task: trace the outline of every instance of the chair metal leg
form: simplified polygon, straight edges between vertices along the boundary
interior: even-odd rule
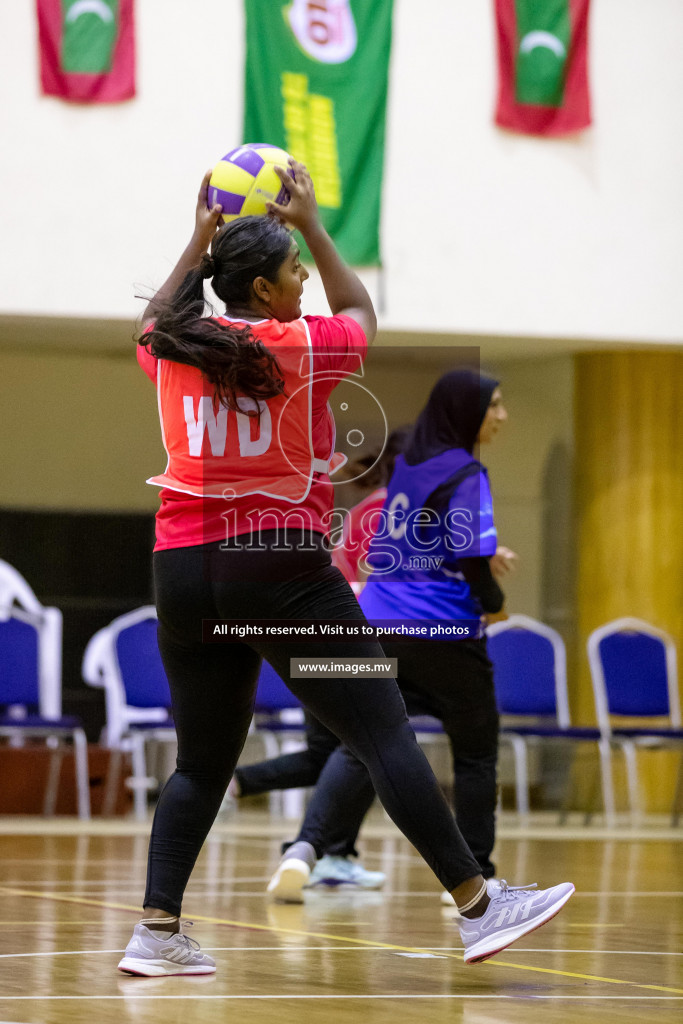
[[[63,745],[59,741],[52,749],[50,759],[43,806],[43,815],[49,817],[55,814],[64,749]]]
[[[282,813],[285,818],[290,819],[300,819],[303,817],[306,791],[304,788],[297,788],[288,790],[282,792]],[[305,743],[301,740],[284,737],[280,751],[282,755],[297,752],[305,749]]]
[[[88,762],[87,739],[84,731],[79,728],[73,730],[74,763],[78,813],[79,819],[84,820],[89,820],[91,816],[89,772]]]
[[[601,771],[603,795],[603,800],[606,822],[611,828],[616,824],[615,805],[611,757],[611,743],[609,739],[604,738],[599,741],[599,747],[601,763]]]
[[[112,817],[115,813],[117,796],[123,757],[123,753],[119,747],[110,749],[109,763],[105,782],[101,813],[103,817]]]
[[[683,810],[683,755],[682,755],[679,768],[673,804],[672,815],[672,827],[677,827],[679,823],[681,811]]]
[[[588,794],[587,809],[584,818],[584,826],[588,826],[591,823],[593,815],[600,801],[599,791],[601,787],[600,774],[596,771],[592,773],[591,782],[591,786]]]
[[[511,742],[515,764],[516,805],[518,814],[526,818],[529,814],[528,768],[527,747],[526,741],[520,736],[511,735],[506,738]]]
[[[280,752],[280,744],[275,734],[266,730],[258,730],[256,735],[260,736],[264,750],[264,760],[270,760],[279,756]]]
[[[572,752],[571,760],[567,774],[567,781],[564,790],[558,818],[558,824],[563,825],[567,823],[569,812],[569,808],[573,791],[574,767],[575,760],[574,755],[574,747],[572,747]]]
[[[619,745],[623,752],[625,760],[627,776],[627,782],[629,798],[629,805],[632,821],[640,819],[642,810],[640,801],[637,768],[637,758],[635,744],[629,740],[620,740]]]
[[[298,788],[285,791],[282,794],[282,813],[284,818],[288,819],[299,820],[303,817],[305,802],[305,796],[306,790],[302,788]]]
[[[150,787],[150,780],[147,775],[145,751],[145,739],[141,733],[136,733],[131,738],[132,763],[133,771],[132,785],[134,794],[134,814],[137,821],[145,821],[147,814],[147,791]]]

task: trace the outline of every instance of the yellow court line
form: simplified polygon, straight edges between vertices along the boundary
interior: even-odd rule
[[[90,899],[83,897],[76,897],[53,893],[38,892],[2,886],[0,888],[0,895],[6,895],[49,900],[53,902],[64,902],[109,909],[115,909],[131,911],[140,914],[140,907],[126,904],[121,904],[113,902]]]
[[[559,970],[517,964],[506,961],[496,961],[490,960],[485,963],[494,966],[512,967],[516,969],[545,973],[586,980],[615,984],[628,985],[640,988],[678,994],[683,994],[683,989],[632,982],[626,980],[609,978]],[[553,952],[550,948],[547,952]]]
[[[49,926],[51,929],[58,928],[64,928],[92,926],[93,920],[78,920],[69,918],[68,920],[62,921],[49,921]],[[0,926],[10,926],[15,929],[21,927],[45,926],[47,922],[43,920],[32,921],[23,919],[21,921],[13,920],[0,920]],[[0,1022],[0,1024],[4,1024],[4,1022]]]
[[[273,933],[296,935],[308,938],[322,939],[401,952],[425,952],[428,947],[409,947],[388,943],[331,934],[306,931],[299,929],[280,928],[275,926],[193,914],[192,919],[197,921],[252,930],[260,930]],[[500,961],[488,960],[485,966],[508,968],[552,975],[658,991],[683,995],[683,989],[654,985],[643,984],[622,979],[609,978],[559,970]],[[0,886],[0,894],[40,899],[84,905],[108,909],[118,909],[140,913],[140,908],[126,904],[55,894],[49,894]],[[439,952],[446,958],[461,960],[461,955]],[[552,954],[552,948],[547,951]]]

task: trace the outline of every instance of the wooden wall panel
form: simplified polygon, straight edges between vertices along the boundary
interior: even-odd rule
[[[577,722],[594,721],[593,698],[585,650],[586,638],[593,629],[614,618],[629,615],[640,617],[672,634],[682,655],[683,649],[683,352],[626,351],[605,353],[584,353],[575,355],[575,498],[577,553],[578,664],[573,701]],[[670,803],[677,760],[673,755],[648,754],[642,764],[644,787],[650,811],[667,810]]]

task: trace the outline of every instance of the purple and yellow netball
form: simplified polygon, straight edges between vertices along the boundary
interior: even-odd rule
[[[243,144],[229,152],[214,166],[208,189],[208,207],[218,204],[222,205],[222,219],[227,223],[237,218],[252,215],[263,215],[267,213],[266,203],[271,201],[282,204],[287,202],[289,195],[273,168],[277,165],[286,169],[290,158],[289,154],[281,148],[265,143]]]

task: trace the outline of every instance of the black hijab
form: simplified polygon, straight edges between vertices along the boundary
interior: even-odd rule
[[[493,393],[499,382],[475,370],[469,369],[459,369],[447,373],[437,381],[424,408],[416,420],[412,434],[404,452],[406,462],[410,465],[415,465],[451,449],[460,448],[472,453],[478,432],[483,421]]]

